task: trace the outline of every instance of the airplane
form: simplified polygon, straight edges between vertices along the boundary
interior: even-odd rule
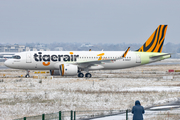
[[[125,51],[30,51],[18,53],[15,54],[12,59],[9,59],[4,62],[5,66],[16,69],[22,69],[27,70],[27,75],[26,73],[25,77],[30,77],[29,72],[29,70],[50,70],[50,75],[58,75],[62,76],[79,75],[77,76],[83,79],[84,75],[82,71],[86,71],[85,77],[88,78],[92,77],[91,73],[89,73],[89,71],[96,70],[108,70],[123,69],[127,68],[134,67],[150,63],[166,59],[171,57],[171,53],[162,53],[163,43],[164,43],[167,27],[169,25],[159,25],[158,27],[149,38],[143,45],[142,47],[135,51],[129,51],[130,47],[124,52]]]

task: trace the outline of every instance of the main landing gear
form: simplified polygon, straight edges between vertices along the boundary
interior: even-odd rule
[[[78,72],[78,77],[83,78],[84,76],[84,74],[80,72],[79,74]]]
[[[92,75],[90,73],[86,73],[85,76],[87,78],[91,78]]]
[[[30,77],[29,72],[31,71],[27,70],[27,75],[26,73],[25,77],[28,78]]]
[[[93,76],[89,73],[86,73],[85,76],[87,78],[91,78]],[[79,74],[78,72],[78,77],[83,78],[84,76],[84,74],[80,72]]]

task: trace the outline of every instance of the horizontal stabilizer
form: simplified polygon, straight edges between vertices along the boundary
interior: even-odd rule
[[[170,55],[171,57],[171,54],[169,53],[161,55],[159,55],[150,57],[150,59],[157,59],[164,56]]]

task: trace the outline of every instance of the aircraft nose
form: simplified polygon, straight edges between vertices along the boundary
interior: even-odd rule
[[[7,59],[4,63],[5,66],[8,67],[10,66],[10,61],[8,60]]]

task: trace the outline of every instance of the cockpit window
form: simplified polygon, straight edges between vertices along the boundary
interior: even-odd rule
[[[11,58],[15,59],[20,59],[22,58],[18,55],[16,55]]]

